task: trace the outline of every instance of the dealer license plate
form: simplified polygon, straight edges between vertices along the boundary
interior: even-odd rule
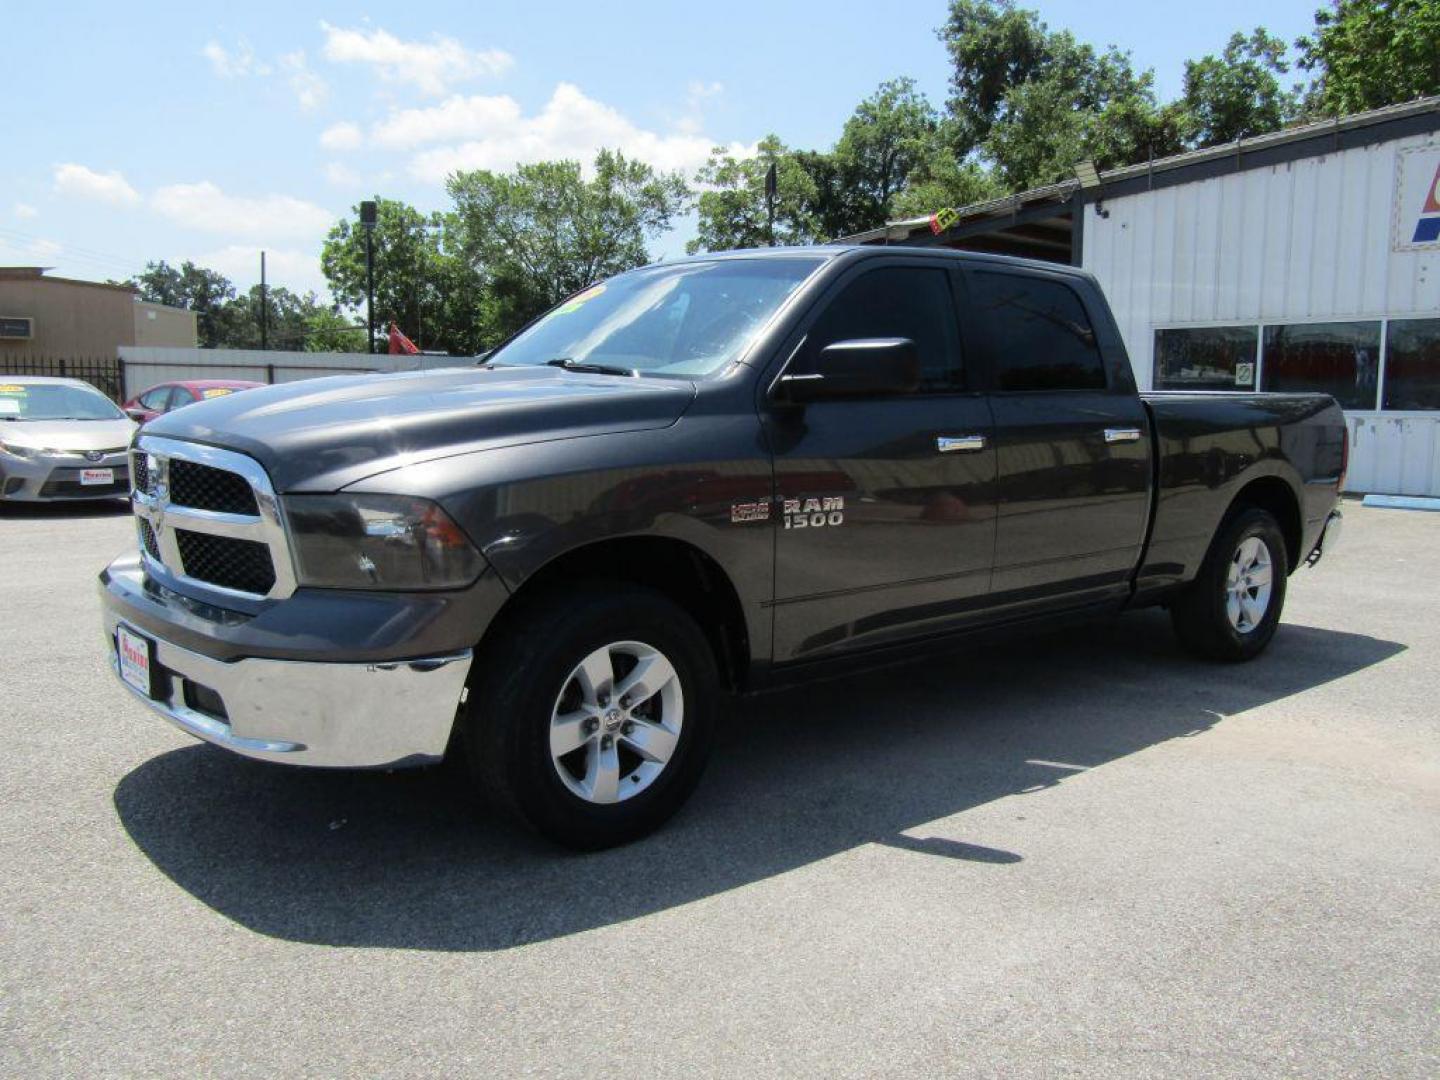
[[[153,697],[153,646],[151,641],[122,624],[117,628],[117,645],[121,678],[133,688],[148,697]]]
[[[114,485],[114,470],[110,468],[87,468],[80,471],[80,483],[85,486],[98,485]]]

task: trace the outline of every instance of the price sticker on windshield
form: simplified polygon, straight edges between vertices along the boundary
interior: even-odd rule
[[[19,399],[11,397],[0,397],[0,415],[20,415],[20,403]]]
[[[224,387],[219,388],[207,388],[202,391],[202,398],[208,399],[230,395],[234,392],[234,388]]]

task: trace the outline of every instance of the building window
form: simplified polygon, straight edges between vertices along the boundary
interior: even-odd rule
[[[1265,326],[1262,365],[1262,390],[1282,392],[1319,392],[1331,394],[1343,408],[1367,410],[1376,408],[1381,325],[1380,321],[1289,324]]]
[[[1390,410],[1440,410],[1440,319],[1396,319],[1388,322],[1385,379],[1383,408]]]
[[[1253,390],[1255,385],[1255,364],[1259,332],[1255,325],[1156,330],[1154,388],[1174,390]]]

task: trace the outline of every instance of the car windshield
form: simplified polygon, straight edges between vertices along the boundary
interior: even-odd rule
[[[616,277],[577,294],[547,313],[486,360],[501,366],[546,364],[648,375],[691,377],[710,375],[737,359],[784,302],[823,261],[814,257],[731,259],[645,268]]]
[[[26,421],[67,419],[82,420],[110,420],[124,418],[123,412],[97,390],[60,383],[33,383],[11,382],[0,384],[0,421]]]

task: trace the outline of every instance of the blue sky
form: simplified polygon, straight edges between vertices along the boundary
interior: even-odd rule
[[[694,169],[711,144],[747,146],[771,130],[800,148],[829,146],[855,104],[885,79],[908,74],[939,104],[946,97],[947,57],[934,32],[948,8],[944,0],[892,0],[890,4],[734,0],[712,5],[661,3],[410,3],[373,9],[345,5],[255,2],[212,9],[190,2],[117,6],[11,0],[6,5],[6,68],[0,100],[0,264],[51,264],[59,274],[96,279],[128,276],[150,259],[192,260],[219,268],[243,287],[258,278],[258,250],[267,249],[272,283],[322,289],[317,254],[329,223],[374,191],[431,209],[445,206],[443,176],[454,167],[512,168],[517,160],[592,156],[595,145],[616,145],[661,167]],[[1031,2],[1052,27],[1067,27],[1086,41],[1129,49],[1140,67],[1154,67],[1162,98],[1179,92],[1184,59],[1219,50],[1231,32],[1260,22],[1289,41],[1310,28],[1317,0],[1171,5],[1142,0],[1101,3]],[[654,246],[659,254],[679,253],[689,232],[688,222]]]

